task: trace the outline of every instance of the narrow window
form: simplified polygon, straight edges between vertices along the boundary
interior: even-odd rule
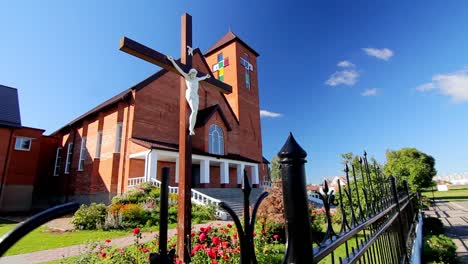
[[[122,123],[117,123],[116,132],[116,137],[115,148],[114,153],[120,153],[121,146],[122,134]]]
[[[96,146],[96,149],[95,158],[99,159],[100,157],[101,152],[102,138],[102,131],[98,131]]]
[[[224,146],[223,133],[222,128],[214,124],[210,126],[209,133],[209,153],[214,154],[220,155],[224,155]]]
[[[86,137],[83,137],[82,140],[80,150],[79,162],[78,167],[78,171],[82,171],[84,170],[84,166],[86,155]]]
[[[65,169],[64,173],[67,174],[69,174],[72,161],[71,159],[72,153],[73,143],[68,143],[67,149],[67,153],[66,160]]]
[[[62,148],[60,147],[58,147],[56,151],[56,156],[54,170],[53,176],[59,176],[60,169],[62,160]]]
[[[15,146],[15,150],[28,151],[30,151],[31,147],[31,143],[32,139],[31,138],[23,137],[17,137],[16,139]]]

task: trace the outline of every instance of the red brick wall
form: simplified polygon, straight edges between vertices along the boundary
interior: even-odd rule
[[[20,128],[14,129],[13,136],[10,148],[8,163],[6,167],[6,177],[4,181],[5,184],[24,185],[33,185],[35,182],[41,142],[42,133],[45,131],[43,130],[22,127],[24,128]],[[31,145],[30,151],[15,150],[15,142],[17,137],[28,137],[33,139]],[[9,137],[4,138],[2,136],[2,141],[7,141],[8,141]],[[7,142],[3,142],[1,145],[7,145]]]

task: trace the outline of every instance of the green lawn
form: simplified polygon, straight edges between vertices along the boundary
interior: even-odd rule
[[[434,191],[434,198],[436,199],[440,199],[446,201],[468,201],[468,185],[462,185],[458,186],[449,186],[449,191]],[[431,199],[432,199],[433,195],[432,194],[432,190],[426,190],[422,192],[423,195]]]
[[[131,235],[131,230],[113,230],[109,231],[95,230],[92,231],[88,230],[68,232],[52,232],[44,226],[42,226],[27,235],[19,241],[11,248],[7,251],[5,255],[13,255],[37,251],[49,249],[69,246],[87,243],[89,241],[96,241]],[[16,224],[0,224],[0,237],[15,227]],[[154,230],[157,228],[151,228]],[[146,228],[142,230],[145,231]]]

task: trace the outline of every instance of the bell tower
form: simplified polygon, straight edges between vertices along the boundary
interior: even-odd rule
[[[260,162],[262,161],[262,153],[259,100],[259,91],[257,71],[257,57],[260,55],[236,35],[233,32],[229,31],[211,48],[205,54],[206,60],[210,67],[212,72],[216,78],[232,86],[232,93],[225,96],[239,123],[240,131],[240,137],[242,140],[241,155],[251,158]]]

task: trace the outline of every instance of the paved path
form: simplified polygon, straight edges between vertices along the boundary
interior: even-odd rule
[[[427,215],[440,218],[444,224],[446,228],[446,234],[451,237],[457,246],[457,254],[462,263],[468,263],[468,201],[458,202],[447,202],[437,201],[435,206],[435,210],[427,211],[424,213]]]
[[[82,244],[80,245],[70,246],[66,247],[46,250],[16,255],[8,256],[0,258],[0,264],[7,264],[9,263],[20,264],[41,263],[69,257],[76,256],[83,252],[87,249],[87,244]],[[134,242],[134,236],[129,236],[127,237],[115,238],[111,241],[110,245],[121,247],[132,245]],[[155,238],[158,232],[145,232],[143,234],[141,242],[147,242]],[[230,222],[222,221],[215,221],[210,223],[194,225],[194,228],[197,229],[200,227],[210,225],[218,225],[216,224],[224,225]],[[176,233],[176,229],[170,229],[168,232],[168,237],[174,236]]]

